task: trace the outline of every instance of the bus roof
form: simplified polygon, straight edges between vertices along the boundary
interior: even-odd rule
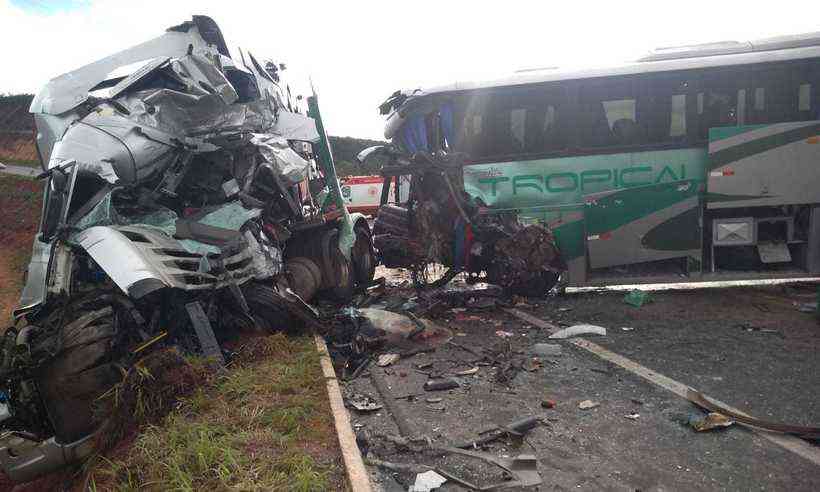
[[[463,81],[429,88],[401,92],[407,96],[389,116],[385,128],[385,138],[391,138],[404,119],[399,110],[426,96],[475,90],[553,82],[693,69],[783,61],[820,57],[820,32],[803,34],[790,35],[743,42],[733,41],[674,47],[658,48],[636,61],[616,66],[575,69],[544,69],[524,70],[506,77],[482,81]]]

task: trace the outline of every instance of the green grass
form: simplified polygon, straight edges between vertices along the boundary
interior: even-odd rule
[[[313,341],[310,337],[288,338],[283,335],[275,335],[260,341],[254,339],[254,353],[242,355],[239,364],[213,380],[209,386],[197,388],[180,401],[176,409],[159,422],[145,427],[125,453],[100,460],[92,467],[88,483],[92,489],[129,491],[144,490],[273,490],[320,491],[344,488],[343,474],[326,396],[326,388]]]
[[[26,167],[41,168],[41,163],[37,160],[12,159],[0,157],[0,163],[8,165],[24,166]]]

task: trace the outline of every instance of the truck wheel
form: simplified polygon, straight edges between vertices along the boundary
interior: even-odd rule
[[[271,333],[279,331],[296,334],[300,332],[303,324],[314,327],[317,322],[314,315],[305,307],[303,303],[290,301],[272,287],[261,283],[251,281],[243,286],[243,293],[250,309],[252,315],[259,326]]]
[[[326,290],[332,299],[339,302],[348,302],[352,298],[354,281],[354,272],[350,262],[344,255],[339,247],[339,234],[337,230],[331,230],[326,232],[322,242],[322,273]]]
[[[32,343],[32,353],[43,353],[57,348],[56,354],[41,366],[35,377],[44,406],[54,429],[56,440],[62,443],[71,443],[94,432],[104,419],[102,415],[95,415],[95,401],[123,379],[123,374],[118,363],[122,354],[117,351],[113,309],[108,297],[95,294],[95,298],[87,297],[52,313],[43,322],[44,331],[52,327],[58,327],[56,331]],[[63,323],[63,316],[69,316],[74,320]]]
[[[367,225],[359,225],[354,228],[356,238],[351,253],[351,258],[353,265],[355,281],[359,286],[368,286],[372,281],[375,275],[376,265],[377,262],[371,234]]]

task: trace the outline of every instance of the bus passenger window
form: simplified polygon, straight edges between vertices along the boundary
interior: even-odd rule
[[[811,111],[811,91],[812,87],[811,84],[805,83],[799,85],[798,92],[798,112]]]
[[[686,127],[686,95],[684,94],[671,95],[671,107],[669,129],[669,137],[676,138],[685,138],[687,132]]]
[[[705,140],[708,136],[708,132],[709,128],[737,125],[737,91],[715,89],[698,94],[698,116],[700,121],[699,128],[700,137]]]

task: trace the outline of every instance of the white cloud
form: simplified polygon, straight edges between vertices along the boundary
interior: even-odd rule
[[[609,64],[639,56],[653,47],[731,39],[740,40],[816,30],[820,4],[813,2],[779,2],[776,8],[756,7],[754,3],[693,0],[685,3],[654,2],[495,2],[484,4],[478,1],[350,2],[325,2],[313,0],[286,2],[144,0],[139,2],[92,1],[77,10],[46,15],[24,12],[6,0],[0,0],[0,46],[4,46],[0,83],[0,92],[34,92],[50,78],[155,36],[168,27],[189,19],[192,14],[207,14],[218,22],[229,45],[251,49],[258,57],[287,62],[291,78],[300,78],[306,88],[306,73],[311,76],[319,92],[328,131],[332,134],[379,138],[384,124],[375,107],[396,89],[506,74],[525,67]]]

